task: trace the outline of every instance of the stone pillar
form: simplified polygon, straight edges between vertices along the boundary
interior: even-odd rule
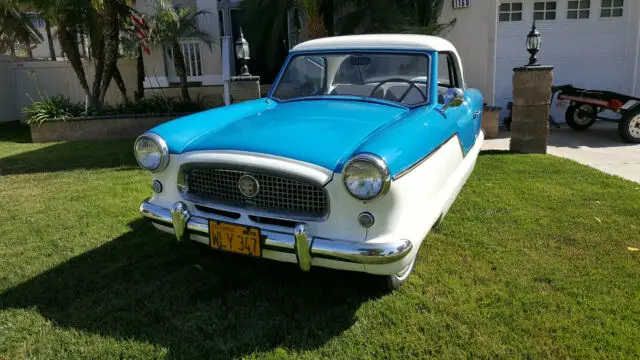
[[[231,100],[232,103],[237,103],[250,100],[261,98],[260,83],[260,76],[236,76],[231,78],[230,88]]]
[[[547,154],[550,107],[552,93],[551,92],[553,81],[553,66],[531,66],[514,69],[513,84],[513,99],[510,151],[514,152]]]

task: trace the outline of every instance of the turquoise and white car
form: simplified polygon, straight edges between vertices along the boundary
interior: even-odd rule
[[[179,240],[189,239],[222,251],[297,264],[302,271],[323,267],[381,275],[393,290],[401,285],[412,271],[419,248],[432,227],[442,220],[473,170],[484,137],[480,127],[483,102],[481,92],[466,87],[460,56],[452,44],[442,38],[416,35],[362,35],[325,38],[305,42],[293,48],[267,97],[190,115],[155,127],[135,140],[135,154],[140,165],[151,172],[153,179],[153,195],[141,203],[140,212],[160,230],[175,234]]]

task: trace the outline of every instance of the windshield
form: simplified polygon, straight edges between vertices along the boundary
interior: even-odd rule
[[[288,100],[313,96],[352,96],[382,99],[398,103],[407,106],[412,106],[428,102],[429,94],[428,87],[429,57],[424,54],[368,53],[330,54],[317,54],[297,55],[291,59],[280,80],[272,96],[277,99]]]

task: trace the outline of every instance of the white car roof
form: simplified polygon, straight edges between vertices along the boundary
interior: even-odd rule
[[[439,37],[423,35],[401,34],[372,34],[370,35],[354,35],[329,37],[312,40],[301,43],[294,47],[291,51],[340,50],[378,49],[399,50],[412,50],[435,51],[441,52],[446,51],[452,52],[457,54],[455,47],[449,41]]]

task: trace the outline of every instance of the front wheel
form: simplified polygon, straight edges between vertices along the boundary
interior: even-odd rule
[[[624,115],[621,119],[618,124],[618,130],[621,137],[626,141],[632,143],[640,143],[640,109]]]
[[[593,125],[597,118],[597,112],[596,108],[592,105],[588,104],[576,104],[568,107],[565,114],[565,119],[567,123],[572,129],[577,130],[585,130]]]
[[[387,290],[391,292],[399,289],[407,280],[414,269],[416,260],[415,257],[412,262],[404,269],[399,272],[399,273],[391,275],[383,276],[383,279]]]

